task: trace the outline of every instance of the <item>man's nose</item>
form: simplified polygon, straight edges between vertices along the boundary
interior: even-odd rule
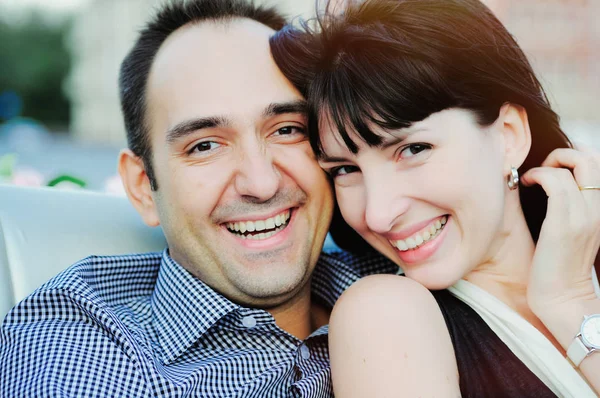
[[[257,201],[261,202],[266,201],[274,196],[280,188],[281,175],[268,150],[260,147],[254,147],[244,151],[239,161],[237,175],[235,179],[235,187],[238,194],[242,196],[253,198]]]

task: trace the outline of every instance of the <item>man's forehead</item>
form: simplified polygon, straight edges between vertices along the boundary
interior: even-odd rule
[[[187,65],[197,68],[199,71],[222,63],[233,57],[237,56],[246,58],[251,55],[255,55],[254,59],[270,55],[268,40],[273,33],[272,29],[258,22],[245,18],[234,18],[232,19],[190,23],[176,30],[164,41],[156,55],[151,68],[151,77],[159,77]]]
[[[205,22],[186,26],[175,32],[162,46],[151,69],[147,94],[148,118],[153,130],[165,131],[187,120],[210,117],[224,117],[245,122],[250,122],[261,115],[270,104],[296,101],[302,97],[277,68],[271,56],[269,45],[269,38],[273,30],[255,21],[247,19],[234,19],[229,21]]]

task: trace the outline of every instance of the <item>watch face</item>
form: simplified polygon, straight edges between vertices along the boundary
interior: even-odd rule
[[[588,346],[596,349],[600,349],[600,314],[596,314],[589,317],[585,320],[582,326],[581,331],[582,339],[584,343]]]

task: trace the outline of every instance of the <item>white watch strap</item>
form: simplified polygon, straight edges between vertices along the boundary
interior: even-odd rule
[[[590,350],[584,345],[579,336],[577,336],[573,341],[569,347],[567,351],[567,356],[573,363],[578,368],[580,364],[586,357],[589,354]]]

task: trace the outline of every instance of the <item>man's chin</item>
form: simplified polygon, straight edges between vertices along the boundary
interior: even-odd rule
[[[237,290],[245,297],[241,300],[248,303],[238,303],[253,307],[269,308],[278,306],[294,298],[303,291],[309,279],[308,270],[307,268],[294,273],[287,272],[283,275],[274,272],[270,275],[247,275],[237,279],[234,283],[237,287]]]

